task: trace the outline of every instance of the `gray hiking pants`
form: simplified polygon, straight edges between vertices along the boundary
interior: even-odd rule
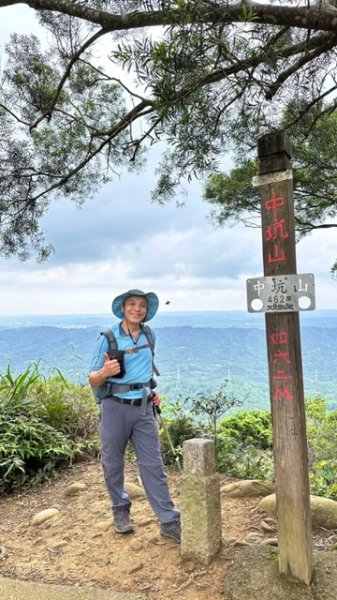
[[[133,447],[137,458],[141,480],[151,507],[161,523],[166,523],[175,519],[179,518],[180,513],[172,501],[162,459],[157,425],[152,402],[148,402],[145,416],[141,414],[142,407],[126,405],[107,398],[102,400],[101,407],[100,432],[103,471],[107,488],[111,497],[113,511],[125,509],[131,507],[131,502],[124,488],[124,455],[129,439]]]

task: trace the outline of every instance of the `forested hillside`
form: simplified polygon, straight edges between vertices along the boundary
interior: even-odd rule
[[[204,327],[178,326],[178,327],[156,327],[156,363],[161,375],[158,379],[159,389],[173,402],[177,397],[193,396],[199,392],[206,393],[214,391],[226,378],[233,393],[244,402],[246,408],[258,407],[265,408],[269,406],[265,334],[264,327]],[[43,372],[50,374],[56,368],[72,380],[85,383],[91,354],[102,327],[73,327],[32,326],[28,327],[0,327],[0,369],[3,373],[9,363],[14,374],[23,372],[29,365],[38,361]],[[305,391],[308,396],[323,395],[331,407],[337,407],[337,326],[316,326],[306,323],[301,332]]]

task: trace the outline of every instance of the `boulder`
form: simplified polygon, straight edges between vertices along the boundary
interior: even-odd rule
[[[143,488],[143,487],[137,485],[130,482],[125,482],[125,490],[127,493],[130,499],[141,498],[145,498],[145,492]]]
[[[326,529],[335,529],[337,526],[337,502],[327,498],[311,495],[310,500],[312,523],[313,528],[322,527]],[[259,504],[259,509],[264,512],[270,517],[276,518],[276,497],[274,493],[262,499]]]
[[[78,494],[78,493],[87,489],[86,483],[78,481],[80,482],[74,482],[67,487],[64,492],[65,496],[73,496]]]
[[[274,484],[259,480],[243,480],[228,484],[221,487],[221,494],[226,495],[230,497],[247,497],[262,496],[266,496],[274,492],[275,488]]]
[[[46,509],[39,512],[32,518],[31,524],[34,525],[39,525],[46,521],[51,519],[55,520],[59,518],[60,512],[55,508],[49,508],[51,509]]]

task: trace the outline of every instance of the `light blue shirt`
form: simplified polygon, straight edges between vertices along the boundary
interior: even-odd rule
[[[125,374],[122,378],[116,378],[110,377],[105,381],[114,382],[118,384],[145,383],[149,382],[153,375],[153,357],[151,347],[141,348],[141,346],[149,344],[145,332],[141,332],[135,344],[129,334],[125,333],[120,324],[119,322],[111,328],[116,338],[119,350],[133,350],[124,354]],[[109,345],[107,338],[102,334],[98,340],[89,368],[89,372],[93,371],[97,371],[103,367],[104,363],[104,353],[108,353]],[[114,395],[124,398],[142,398],[142,389],[139,390],[132,390]],[[139,351],[136,350],[139,346]],[[150,387],[148,392],[150,394]]]

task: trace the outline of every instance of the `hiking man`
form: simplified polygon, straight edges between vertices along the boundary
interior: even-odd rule
[[[149,327],[143,324],[155,316],[159,305],[158,297],[154,292],[145,293],[134,288],[118,296],[112,301],[112,311],[121,321],[112,328],[114,340],[117,344],[118,351],[109,355],[109,341],[105,334],[100,336],[89,369],[89,382],[96,392],[101,411],[100,430],[102,464],[106,485],[112,500],[112,509],[115,528],[118,533],[124,534],[134,531],[130,516],[131,501],[124,488],[124,455],[128,441],[132,443],[137,459],[142,483],[151,506],[159,520],[161,535],[180,542],[180,513],[172,501],[162,459],[158,429],[155,414],[155,407],[160,405],[160,394],[154,389],[153,370],[153,336],[151,345],[149,335],[153,335]]]

